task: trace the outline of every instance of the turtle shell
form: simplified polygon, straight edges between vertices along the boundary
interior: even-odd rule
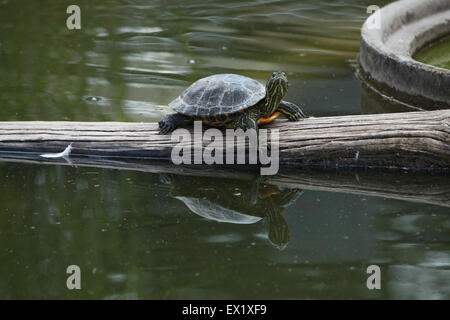
[[[218,74],[203,78],[195,82],[189,87],[177,98],[168,105],[177,112],[185,115],[194,116],[205,116],[231,114],[248,108],[254,105],[263,99],[266,93],[264,85],[253,79],[244,76],[233,74]]]

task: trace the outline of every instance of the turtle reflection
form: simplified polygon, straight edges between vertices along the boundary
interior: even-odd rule
[[[303,191],[299,189],[288,189],[265,184],[256,179],[255,181],[245,181],[230,179],[222,179],[203,177],[192,177],[172,175],[163,175],[163,181],[171,185],[170,192],[171,196],[182,201],[194,213],[208,219],[223,222],[238,224],[251,224],[266,219],[268,237],[271,243],[280,249],[284,249],[289,241],[289,228],[283,215],[284,209],[293,203],[300,196]]]

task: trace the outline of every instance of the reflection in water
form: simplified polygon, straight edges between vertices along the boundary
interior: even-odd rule
[[[14,298],[69,299],[78,298],[221,299],[401,298],[405,297],[450,298],[449,274],[450,270],[449,250],[450,220],[447,207],[360,195],[308,190],[295,200],[298,195],[289,195],[289,190],[262,185],[254,194],[254,184],[212,176],[208,179],[185,176],[170,176],[162,182],[160,174],[98,168],[20,164],[0,162],[0,297],[6,299]],[[200,219],[181,201],[173,197],[178,195],[215,206],[220,206],[246,217],[247,221],[261,218],[260,222],[246,224],[216,223]],[[274,216],[283,218],[290,229],[288,246],[280,251],[267,241],[267,215],[257,213],[252,202],[273,203]],[[82,290],[75,292],[66,289],[66,267],[72,264],[80,265],[82,272]],[[367,265],[379,264],[382,271],[382,291],[366,290]],[[246,201],[238,200],[228,207],[225,199],[231,200],[234,194],[242,193]],[[449,190],[444,188],[436,193],[446,194]],[[404,173],[394,179],[402,179]]]
[[[418,107],[408,105],[397,100],[392,97],[387,96],[367,83],[359,74],[360,83],[361,99],[360,103],[361,109],[361,113],[364,114],[390,113],[397,112],[405,112],[418,111],[423,110]]]
[[[283,250],[289,242],[289,228],[283,216],[284,209],[296,201],[303,191],[299,189],[288,189],[262,184],[256,179],[252,182],[239,180],[197,177],[193,178],[187,178],[183,176],[170,175],[163,175],[162,181],[171,185],[170,196],[180,200],[194,213],[208,219],[223,222],[237,224],[250,224],[259,222],[262,218],[266,219],[268,238],[272,244]]]

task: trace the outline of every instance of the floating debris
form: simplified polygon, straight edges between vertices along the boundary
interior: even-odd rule
[[[67,148],[62,152],[58,153],[52,153],[42,154],[39,156],[46,158],[64,158],[69,157],[72,149],[72,144],[73,143],[69,144]]]

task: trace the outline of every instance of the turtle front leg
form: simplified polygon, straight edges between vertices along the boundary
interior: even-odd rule
[[[277,110],[278,111],[285,115],[289,121],[297,121],[301,119],[306,117],[301,108],[293,103],[285,101],[281,101],[281,102]]]
[[[230,122],[230,123],[227,127],[235,130],[240,129],[244,130],[242,131],[246,131],[249,129],[254,129],[256,132],[257,137],[259,134],[258,128],[258,124],[257,124],[260,117],[260,116],[257,111],[248,111],[237,117],[237,118]],[[271,150],[271,145],[267,142],[266,146],[269,151]]]
[[[243,113],[237,116],[234,120],[230,122],[229,127],[230,127],[236,130],[237,129],[241,129],[245,131],[249,129],[253,129],[257,130],[257,121],[259,118],[257,111],[250,110],[248,111]]]
[[[174,130],[178,127],[186,126],[192,124],[193,122],[193,118],[189,116],[184,115],[177,113],[173,114],[166,115],[158,122],[159,126],[159,133],[162,134],[166,134]]]

